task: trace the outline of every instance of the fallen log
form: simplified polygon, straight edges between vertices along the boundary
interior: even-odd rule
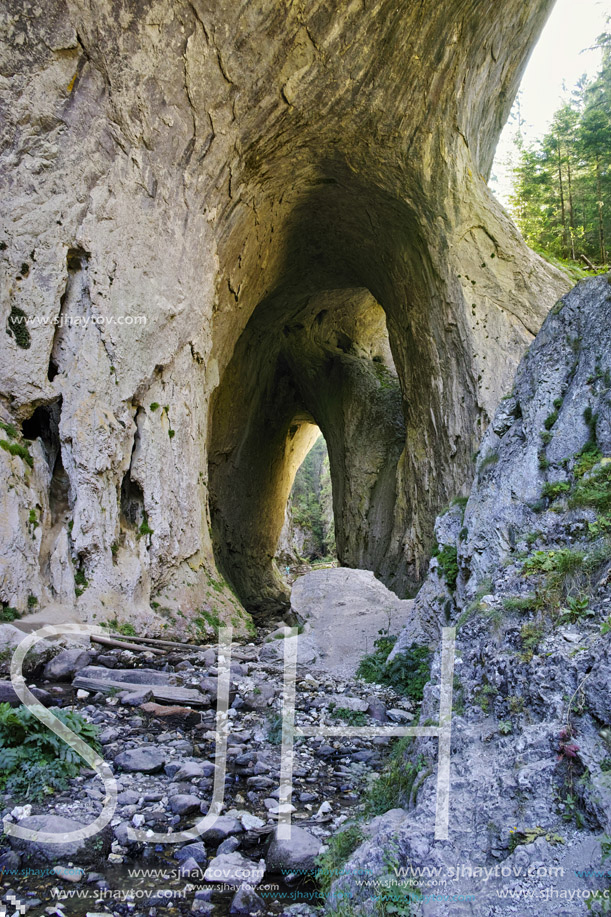
[[[146,644],[154,647],[158,646],[170,649],[185,649],[194,652],[204,651],[210,647],[198,645],[153,638],[134,636],[128,638],[120,634],[116,634],[111,632],[110,636],[114,639],[122,641],[129,640],[136,644]]]
[[[126,649],[137,652],[148,652],[154,655],[166,655],[165,651],[160,649],[155,649],[151,647],[139,645],[132,642],[125,642],[108,637],[93,635],[91,637],[91,641],[98,644],[115,648]]]

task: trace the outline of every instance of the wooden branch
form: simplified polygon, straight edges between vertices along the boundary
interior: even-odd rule
[[[116,648],[126,649],[137,652],[149,652],[155,655],[161,656],[166,655],[165,651],[161,649],[155,649],[151,647],[136,644],[129,642],[124,642],[108,637],[93,635],[90,638],[92,642],[111,647]]]

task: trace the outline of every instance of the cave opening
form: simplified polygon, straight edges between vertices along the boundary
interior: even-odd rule
[[[391,535],[398,466],[405,444],[404,402],[389,342],[385,312],[367,287],[327,289],[291,301],[280,295],[258,307],[239,339],[213,401],[210,447],[210,496],[213,542],[218,566],[251,612],[263,614],[286,608],[289,594],[283,574],[287,565],[286,510],[296,476],[311,451],[328,453],[328,480],[325,497],[327,522],[323,523],[319,507],[302,501],[297,513],[310,529],[309,557],[336,558],[341,565],[370,568],[384,575]]]
[[[263,162],[285,207],[284,222],[272,225],[276,198],[268,182],[255,209],[257,221],[245,241],[245,224],[233,221],[218,250],[221,263],[228,265],[213,324],[213,352],[219,380],[211,399],[208,429],[209,495],[212,541],[216,563],[247,609],[260,619],[287,609],[290,597],[275,560],[292,482],[316,427],[321,431],[328,446],[338,562],[342,566],[370,570],[402,599],[414,594],[426,571],[437,511],[462,489],[472,467],[480,413],[468,321],[448,297],[446,268],[433,262],[432,222],[423,219],[416,202],[391,195],[374,182],[358,176],[337,154],[316,164],[316,178],[300,182],[285,173],[287,162],[273,162],[277,150],[252,151],[252,168]],[[266,211],[270,220],[269,236],[257,235]]]
[[[323,434],[316,427],[316,438],[296,473],[286,506],[285,517],[277,548],[276,560],[281,571],[286,576],[290,576],[293,568],[299,568],[301,573],[304,567],[325,564],[334,564],[337,560],[329,454]]]

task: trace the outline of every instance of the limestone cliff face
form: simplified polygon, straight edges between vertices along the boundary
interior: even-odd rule
[[[395,659],[418,641],[436,646],[429,684],[425,688],[419,723],[438,722],[441,672],[440,631],[445,626],[456,627],[450,774],[449,839],[434,839],[438,742],[429,738],[417,738],[405,754],[418,774],[411,792],[386,815],[347,864],[334,892],[348,892],[354,906],[372,893],[354,883],[361,867],[381,876],[387,874],[386,849],[394,843],[399,866],[436,868],[452,878],[452,900],[423,900],[424,917],[492,914],[509,887],[520,900],[518,912],[526,917],[557,914],[560,896],[545,896],[552,872],[542,878],[535,866],[555,864],[558,876],[570,876],[582,903],[560,913],[588,914],[587,896],[606,889],[601,842],[611,829],[610,737],[611,733],[611,386],[611,273],[581,282],[552,309],[531,348],[520,363],[510,397],[502,400],[483,441],[467,506],[456,504],[438,518],[435,529],[441,548],[414,603],[412,612],[392,651]],[[488,877],[449,871],[459,863],[488,864]]]
[[[241,611],[231,592],[219,585],[214,558],[249,608],[277,607],[285,595],[272,562],[290,485],[315,420],[330,446],[339,560],[373,569],[400,591],[419,581],[436,509],[467,480],[474,448],[522,353],[566,281],[527,249],[485,185],[493,150],[530,50],[553,3],[549,0],[485,2],[355,2],[294,4],[165,0],[6,2],[2,16],[1,83],[2,269],[1,420],[14,428],[0,454],[3,488],[0,599],[23,610],[29,598],[77,606],[81,615],[153,617],[151,608],[182,609],[188,618],[214,607],[226,618]]]

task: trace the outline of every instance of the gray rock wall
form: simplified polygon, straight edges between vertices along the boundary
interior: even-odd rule
[[[141,2],[54,0],[44,6],[10,0],[4,7],[0,53],[3,223],[0,248],[3,294],[0,416],[17,427],[30,420],[32,467],[17,455],[0,452],[3,499],[1,600],[24,611],[30,594],[43,603],[75,604],[84,617],[132,616],[151,625],[160,609],[175,627],[177,609],[189,619],[211,614],[240,621],[240,606],[216,573],[215,557],[246,603],[283,601],[272,558],[296,461],[289,440],[314,414],[331,447],[340,558],[345,564],[371,567],[400,591],[421,579],[435,511],[468,477],[474,448],[518,360],[566,280],[527,249],[485,185],[496,141],[527,59],[552,3],[506,0],[484,10],[453,0],[403,6],[380,0],[366,7],[316,1],[305,10],[285,3]],[[370,311],[383,310],[400,390],[401,417],[385,411],[389,396],[372,368]],[[320,320],[325,339],[309,326],[330,299],[346,307]],[[358,442],[355,415],[372,441],[381,433],[373,458]],[[249,493],[249,482],[265,482],[267,513]],[[345,383],[340,402],[331,397],[334,365]],[[284,379],[296,398],[282,400],[272,383]],[[352,303],[354,321],[349,335],[344,316]],[[318,400],[307,393],[324,378]]]

